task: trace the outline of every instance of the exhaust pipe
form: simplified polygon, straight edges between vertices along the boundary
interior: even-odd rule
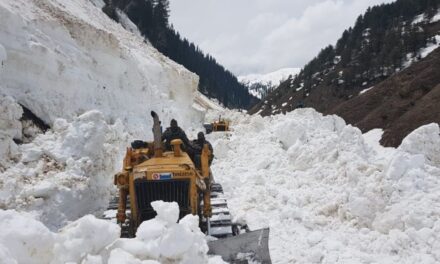
[[[183,144],[182,140],[178,139],[175,139],[170,142],[172,146],[174,152],[174,156],[177,157],[178,157],[182,156],[182,152],[181,148],[182,142]]]
[[[153,118],[154,123],[153,124],[154,145],[154,156],[157,157],[161,157],[163,156],[162,143],[162,133],[160,127],[160,121],[158,115],[153,111],[151,111],[151,115]]]

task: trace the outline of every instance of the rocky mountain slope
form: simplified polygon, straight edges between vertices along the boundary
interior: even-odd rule
[[[362,94],[340,104],[336,107],[325,112],[328,113],[334,113],[342,117],[348,122],[358,127],[364,131],[379,127],[385,130],[381,143],[386,146],[398,146],[404,137],[416,128],[428,123],[433,122],[440,123],[440,49],[437,49],[425,59],[419,62],[415,63],[410,67],[384,81]]]

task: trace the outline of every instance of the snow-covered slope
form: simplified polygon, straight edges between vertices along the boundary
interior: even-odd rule
[[[324,116],[311,109],[300,109],[287,114],[269,117],[249,116],[234,112],[223,113],[232,120],[233,133],[224,134],[210,134],[209,138],[213,144],[216,158],[212,169],[216,180],[222,183],[227,197],[231,214],[240,222],[247,223],[252,230],[269,226],[271,231],[269,245],[273,263],[440,263],[440,201],[438,197],[440,190],[440,132],[438,123],[419,128],[407,137],[398,149],[381,147],[378,142],[381,136],[380,130],[365,135],[336,116]]]
[[[238,77],[238,81],[248,86],[250,92],[255,96],[261,99],[267,92],[269,90],[275,88],[283,81],[287,79],[290,75],[294,76],[300,72],[300,68],[285,68],[266,74],[252,74],[240,76]]]
[[[0,73],[1,83],[0,92],[12,96],[21,104],[28,108],[51,126],[57,117],[71,119],[89,110],[96,109],[102,112],[106,121],[111,123],[120,118],[129,132],[136,137],[144,137],[151,132],[151,123],[148,117],[150,110],[154,110],[161,114],[163,121],[168,122],[173,117],[180,121],[181,125],[188,126],[195,121],[199,122],[203,116],[191,106],[197,89],[198,77],[159,53],[136,34],[131,33],[110,19],[89,0],[20,0],[14,1],[0,0],[0,54],[1,64]]]

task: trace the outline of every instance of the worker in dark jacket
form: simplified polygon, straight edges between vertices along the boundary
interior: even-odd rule
[[[162,141],[165,141],[165,146],[166,150],[172,150],[171,145],[171,141],[175,139],[181,139],[183,143],[182,149],[186,151],[186,150],[190,145],[189,139],[187,137],[185,133],[178,125],[176,120],[172,119],[170,123],[170,127],[168,127],[162,135]]]
[[[196,166],[198,165],[200,166],[199,161],[200,163],[200,156],[202,152],[204,144],[207,144],[210,151],[209,162],[209,164],[210,166],[214,157],[213,150],[213,148],[210,142],[206,140],[203,132],[199,132],[197,136],[197,139],[192,141],[192,146],[194,150],[195,154],[194,161],[195,159]]]

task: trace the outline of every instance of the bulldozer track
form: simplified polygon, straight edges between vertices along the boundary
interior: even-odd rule
[[[118,206],[119,196],[116,196],[112,197],[106,210],[105,210],[100,218],[111,222],[114,223],[118,224],[116,215],[117,217]],[[130,225],[128,220],[131,213],[130,202],[130,200],[128,196],[127,199],[127,207],[126,209],[127,219],[125,223],[119,223],[119,224],[121,228],[121,237],[123,238],[127,238],[132,237],[134,236],[130,234]]]
[[[218,183],[213,183],[211,186],[211,198],[212,216],[209,221],[210,221],[210,235],[219,238],[227,237],[235,235],[234,228],[228,206],[227,205],[227,201],[224,195],[222,186]]]

